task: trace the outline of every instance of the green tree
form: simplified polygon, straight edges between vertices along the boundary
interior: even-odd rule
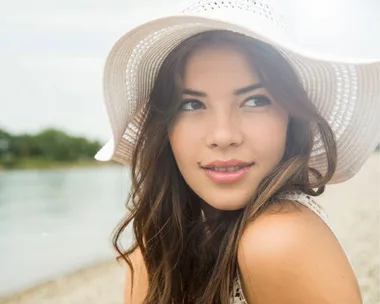
[[[26,159],[55,162],[75,162],[75,161],[92,159],[96,152],[100,149],[101,145],[98,141],[91,141],[83,137],[79,137],[71,136],[64,132],[53,128],[48,128],[34,135],[26,134],[12,135],[4,130],[0,130],[0,165],[7,167],[16,166],[18,162]]]

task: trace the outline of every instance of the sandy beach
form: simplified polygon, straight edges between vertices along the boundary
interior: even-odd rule
[[[379,221],[380,199],[380,163],[379,154],[374,154],[356,176],[349,181],[341,185],[329,185],[325,193],[316,200],[325,208],[328,214],[332,229],[343,246],[356,274],[362,291],[363,299],[365,304],[375,304],[380,303],[379,289],[380,283],[379,279],[380,251],[380,228]],[[122,304],[123,300],[124,268],[115,261],[106,261],[77,271],[71,274],[57,278],[53,281],[47,282],[4,299],[0,299],[0,304],[44,304],[49,303],[60,304],[99,303]]]
[[[0,304],[56,304],[93,303],[122,304],[123,290],[123,283],[124,271],[122,266],[115,261],[105,261],[95,265],[82,269],[65,276],[63,276],[21,292],[6,299],[0,299]]]

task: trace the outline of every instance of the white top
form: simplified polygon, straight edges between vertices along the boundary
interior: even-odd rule
[[[307,207],[313,211],[329,226],[328,217],[324,209],[312,199],[312,197],[300,191],[293,191],[282,194],[278,197],[282,199],[289,199],[298,202]],[[230,301],[231,304],[248,304],[247,300],[246,300],[242,290],[240,276],[238,270],[235,282],[234,280],[233,290]]]

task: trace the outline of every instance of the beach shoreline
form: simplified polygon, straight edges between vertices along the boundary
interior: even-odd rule
[[[122,166],[115,162],[104,162],[93,160],[87,160],[85,161],[64,162],[52,161],[47,161],[40,163],[37,162],[28,164],[27,162],[21,165],[9,168],[0,165],[0,172],[24,171],[43,170],[67,170],[81,168],[95,168],[105,166]]]
[[[42,304],[53,303],[57,304],[70,303],[104,303],[121,304],[123,295],[124,267],[113,259],[107,259],[87,266],[57,277],[51,280],[43,282],[31,287],[0,298],[0,304],[30,304],[34,303]]]

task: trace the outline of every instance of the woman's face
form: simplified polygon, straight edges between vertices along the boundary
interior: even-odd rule
[[[183,92],[180,109],[169,132],[169,139],[176,162],[181,173],[187,183],[197,195],[212,207],[223,210],[235,210],[244,207],[248,202],[256,190],[259,184],[274,168],[282,158],[285,147],[288,118],[287,112],[281,108],[261,84],[258,75],[251,67],[244,55],[229,47],[210,47],[201,49],[193,53],[188,60],[185,70],[183,82]]]

